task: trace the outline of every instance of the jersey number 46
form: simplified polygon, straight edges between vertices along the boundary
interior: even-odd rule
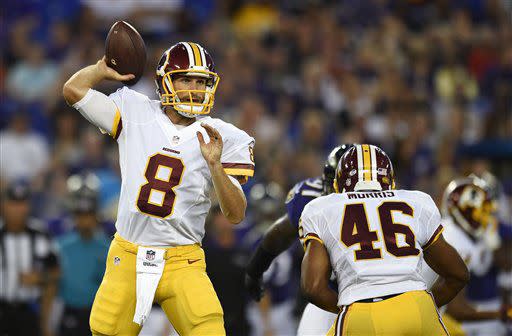
[[[396,257],[417,256],[421,251],[415,247],[415,236],[410,227],[404,224],[396,223],[393,220],[392,212],[399,212],[412,217],[413,215],[413,210],[406,202],[383,202],[377,209],[382,234],[387,252]],[[343,217],[341,231],[341,240],[347,248],[358,243],[360,248],[354,251],[354,257],[356,261],[381,258],[381,249],[375,248],[373,244],[380,240],[376,231],[370,231],[366,210],[363,203],[346,205]],[[397,239],[397,234],[402,234],[405,239],[405,246],[398,246]]]

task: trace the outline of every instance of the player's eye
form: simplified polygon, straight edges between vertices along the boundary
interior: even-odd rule
[[[198,81],[197,79],[197,84],[204,85],[206,84],[206,81],[203,79],[199,79]]]

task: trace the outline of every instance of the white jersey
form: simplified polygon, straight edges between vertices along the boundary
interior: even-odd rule
[[[302,214],[299,232],[305,244],[312,239],[320,241],[328,251],[331,265],[338,284],[338,306],[347,305],[359,300],[417,290],[423,290],[427,288],[421,275],[422,259],[422,251],[436,240],[442,232],[439,211],[430,196],[420,191],[394,190],[393,191],[336,193],[315,199],[306,206]]]
[[[221,162],[227,175],[248,177],[254,174],[253,149],[254,139],[241,130],[230,124],[210,117],[199,117],[196,122],[186,127],[174,125],[162,110],[159,101],[150,99],[146,96],[125,87],[109,96],[117,109],[110,118],[112,126],[84,109],[89,94],[74,106],[89,120],[110,133],[118,141],[122,182],[116,225],[116,229],[123,238],[137,244],[149,246],[172,246],[201,243],[205,231],[204,227],[206,217],[210,208],[209,192],[212,187],[212,178],[207,164],[202,155],[196,133],[201,132],[208,143],[209,138],[201,123],[206,123],[217,129],[223,138],[223,150]],[[91,94],[98,93],[90,90]]]
[[[459,254],[466,264],[470,271],[478,275],[483,275],[488,271],[492,264],[493,256],[492,250],[485,246],[484,241],[476,241],[470,238],[461,227],[455,224],[451,218],[443,218],[442,222],[444,227],[443,236],[446,242],[450,244]],[[431,288],[439,276],[425,263],[422,274],[427,284],[428,288]]]

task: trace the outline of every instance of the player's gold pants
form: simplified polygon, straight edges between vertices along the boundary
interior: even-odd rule
[[[462,327],[461,323],[456,320],[448,314],[444,313],[442,316],[443,322],[450,335],[451,336],[465,336],[466,334],[462,328]]]
[[[160,305],[176,330],[180,335],[225,335],[223,316],[223,311],[212,284],[207,276],[204,252],[199,245],[186,245],[166,249],[165,257],[166,261],[162,276],[156,291],[154,301]],[[133,321],[136,303],[136,261],[137,245],[124,240],[117,233],[111,244],[107,259],[105,275],[96,295],[90,318],[90,325],[93,335],[120,335],[124,336],[137,335],[140,331],[141,327]]]
[[[354,303],[348,306],[344,306],[338,316],[335,322],[327,334],[329,336],[350,336],[355,335],[359,336],[380,335],[402,335],[421,336],[448,335],[445,329],[432,297],[426,291],[411,291],[382,301],[371,303]]]

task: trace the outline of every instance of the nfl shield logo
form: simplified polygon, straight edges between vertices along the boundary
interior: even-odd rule
[[[178,136],[173,136],[171,144],[172,143],[173,145],[177,145],[179,143],[180,137]]]
[[[155,259],[155,251],[151,250],[148,250],[146,254],[146,259],[149,261],[151,261]]]

